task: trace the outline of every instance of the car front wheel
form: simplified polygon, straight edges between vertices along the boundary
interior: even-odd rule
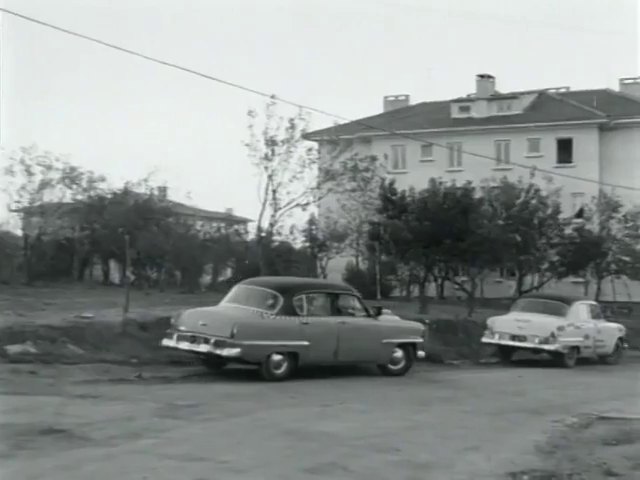
[[[378,366],[379,370],[385,375],[390,376],[404,376],[412,367],[415,360],[413,351],[411,347],[406,345],[397,345],[393,350],[388,363]]]
[[[218,372],[227,366],[227,362],[223,359],[208,357],[202,357],[202,364],[210,371],[214,372]]]
[[[622,360],[624,349],[623,341],[620,338],[616,343],[612,352],[608,355],[603,356],[599,357],[600,361],[605,364],[610,365],[614,365],[618,364]]]
[[[294,356],[288,353],[281,353],[275,352],[268,355],[264,360],[261,365],[260,371],[263,378],[268,381],[281,381],[290,377],[295,369],[296,363]]]
[[[511,363],[513,359],[514,354],[516,353],[516,349],[512,347],[508,346],[498,346],[497,353],[499,358],[502,363],[507,364]]]

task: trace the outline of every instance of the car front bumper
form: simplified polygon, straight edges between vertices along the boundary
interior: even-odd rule
[[[160,345],[163,347],[176,349],[193,353],[204,354],[212,354],[227,358],[239,358],[242,354],[242,348],[234,346],[223,346],[225,347],[216,346],[215,343],[195,343],[184,341],[178,341],[176,335],[162,339]]]

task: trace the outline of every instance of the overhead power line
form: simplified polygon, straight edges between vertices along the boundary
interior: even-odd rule
[[[296,102],[218,77],[171,62],[154,57],[120,46],[71,30],[4,8],[0,8],[1,12],[44,27],[48,28],[134,56],[167,67],[181,71],[224,85],[250,93],[301,109],[361,126],[401,138],[407,139],[421,144],[432,145],[448,150],[448,146],[440,143],[427,140],[393,130],[373,125],[361,120],[354,120],[317,108]],[[640,187],[603,182],[595,179],[582,177],[562,172],[540,168],[534,165],[529,165],[510,161],[509,165],[558,177],[565,178],[617,189],[640,192]],[[489,160],[495,163],[499,161],[496,157],[466,150],[462,150],[463,154],[474,157]]]

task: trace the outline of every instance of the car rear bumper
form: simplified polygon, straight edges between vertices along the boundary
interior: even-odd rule
[[[566,350],[570,345],[557,344],[543,344],[527,342],[519,342],[515,341],[489,338],[484,337],[480,340],[483,344],[499,346],[507,346],[522,349],[542,351],[553,352],[560,352]]]
[[[242,354],[242,348],[237,346],[216,346],[215,342],[207,343],[195,343],[184,341],[178,341],[176,334],[161,340],[160,345],[163,347],[176,349],[178,350],[201,354],[212,354],[227,358],[239,358]]]

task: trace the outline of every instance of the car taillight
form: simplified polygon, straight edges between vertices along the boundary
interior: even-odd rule
[[[179,312],[178,312],[173,315],[172,316],[170,320],[170,325],[173,326],[177,324],[183,312],[181,311]]]
[[[237,324],[236,326],[235,324],[231,330],[229,337],[233,339],[237,334],[238,328]]]
[[[541,338],[538,343],[541,344],[555,344],[557,340],[557,337],[554,331],[549,336]]]

